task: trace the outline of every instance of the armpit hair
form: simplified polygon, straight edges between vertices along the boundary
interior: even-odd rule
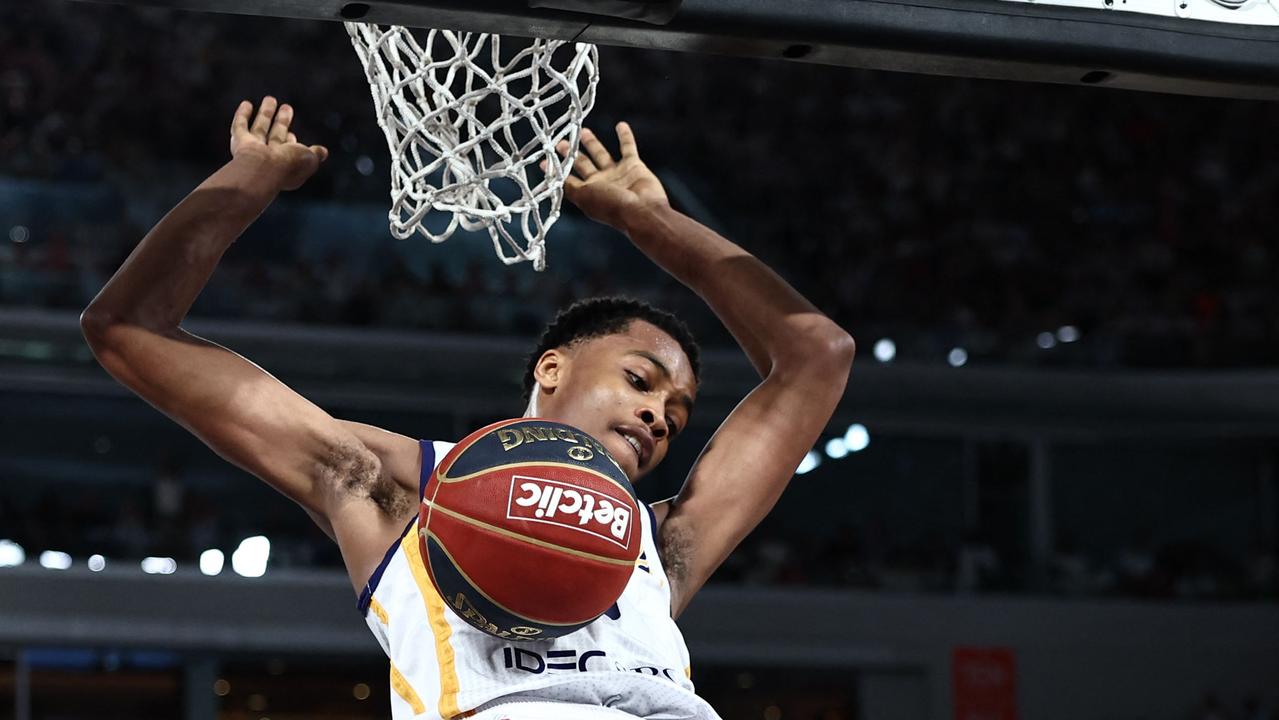
[[[682,585],[687,577],[693,545],[691,535],[688,530],[680,526],[678,522],[666,522],[662,526],[657,539],[658,551],[668,579],[674,586]]]
[[[363,445],[339,445],[331,448],[329,459],[321,473],[323,478],[339,497],[348,497],[369,500],[389,517],[398,519],[406,516],[415,509],[415,501],[411,494],[384,474],[381,459]]]

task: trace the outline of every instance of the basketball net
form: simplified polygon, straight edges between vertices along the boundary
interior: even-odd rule
[[[490,34],[425,30],[423,44],[405,27],[346,22],[346,27],[370,84],[379,124],[385,133],[391,156],[391,188],[390,231],[402,240],[418,232],[436,244],[447,239],[458,229],[489,232],[497,255],[506,265],[530,260],[538,272],[546,267],[545,236],[560,214],[564,184],[577,151],[581,124],[594,105],[598,73],[598,50],[591,44],[539,39],[523,42],[513,39]],[[423,222],[432,210],[453,214],[447,226],[437,234]],[[563,157],[554,149],[560,141],[568,141],[571,151]]]

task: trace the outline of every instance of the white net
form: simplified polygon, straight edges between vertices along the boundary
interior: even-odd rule
[[[538,271],[546,267],[545,237],[560,214],[564,182],[571,169],[583,120],[593,107],[598,79],[598,52],[594,45],[553,40],[522,40],[481,33],[424,30],[422,43],[408,28],[348,22],[346,26],[370,84],[379,122],[389,145],[392,167],[390,226],[393,235],[404,240],[417,231],[437,244],[447,239],[458,229],[488,231],[499,259],[508,264],[531,260]],[[447,225],[432,231],[424,221],[432,210],[453,214]],[[570,153],[564,158],[554,149],[561,140],[570,143]]]

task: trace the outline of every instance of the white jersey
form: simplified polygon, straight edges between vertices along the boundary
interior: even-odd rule
[[[449,610],[429,579],[419,546],[416,518],[389,551],[361,594],[359,608],[390,660],[391,701],[393,720],[422,717],[437,720],[468,717],[506,703],[555,702],[602,707],[648,720],[720,720],[712,708],[694,693],[687,647],[670,613],[670,590],[655,544],[655,520],[650,509],[642,519],[643,535],[640,560],[616,605],[588,626],[558,639],[514,642],[484,634]],[[423,455],[420,493],[452,443],[420,441]]]

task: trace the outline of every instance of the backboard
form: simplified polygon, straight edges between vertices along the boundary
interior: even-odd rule
[[[99,0],[195,10],[334,20],[350,20],[574,40],[602,44],[757,57],[918,73],[1036,81],[1176,93],[1279,99],[1279,0],[682,0],[368,0]]]

